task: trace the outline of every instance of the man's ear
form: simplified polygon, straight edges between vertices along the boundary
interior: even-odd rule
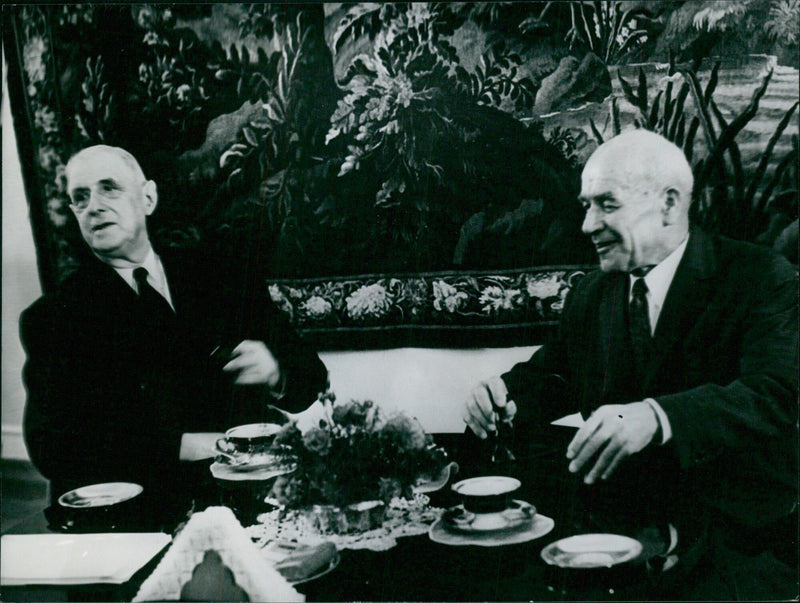
[[[684,201],[680,192],[677,188],[671,187],[665,190],[664,194],[662,210],[662,222],[665,227],[676,223],[680,215]]]
[[[158,196],[156,183],[151,180],[147,180],[143,186],[143,192],[145,215],[151,215],[157,206],[158,200]]]

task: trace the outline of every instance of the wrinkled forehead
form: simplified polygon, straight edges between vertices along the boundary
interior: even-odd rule
[[[130,183],[137,180],[139,170],[122,156],[112,150],[100,149],[93,149],[78,154],[71,159],[66,168],[66,174],[69,190],[81,187],[89,187],[98,182],[106,180],[111,180],[121,183]]]
[[[592,156],[587,162],[581,175],[581,198],[589,198],[630,189],[636,179],[636,175],[627,170],[623,169],[620,162],[611,161],[606,157],[600,157]]]

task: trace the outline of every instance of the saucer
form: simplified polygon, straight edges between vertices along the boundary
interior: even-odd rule
[[[550,544],[542,550],[541,556],[548,564],[566,568],[596,568],[609,567],[629,561],[637,557],[642,551],[642,544],[637,540],[625,536],[612,534],[582,534],[559,540]]]
[[[269,452],[259,452],[257,453],[241,453],[233,455],[220,454],[215,458],[215,462],[229,467],[233,470],[243,472],[257,471],[265,468],[274,467],[282,464],[286,465],[288,460],[286,457]]]
[[[442,519],[445,527],[458,532],[471,533],[493,532],[517,529],[531,522],[537,513],[534,506],[524,501],[518,500],[513,500],[508,508],[500,512],[484,513],[473,513],[464,509],[461,505],[449,509],[443,514]]]
[[[434,542],[441,544],[457,546],[473,545],[477,546],[490,547],[524,543],[545,536],[554,528],[554,519],[537,513],[530,521],[522,524],[517,529],[503,530],[463,532],[450,529],[445,523],[443,519],[436,521],[429,530],[428,534],[430,539]]]
[[[245,471],[238,467],[215,461],[210,466],[210,470],[214,478],[226,481],[264,481],[282,475],[290,473],[296,469],[297,464],[286,464],[278,466],[274,465],[267,465]]]

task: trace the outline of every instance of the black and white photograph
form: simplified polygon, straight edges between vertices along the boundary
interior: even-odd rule
[[[557,0],[520,2],[19,3],[2,6],[2,438],[0,442],[0,601],[785,601],[800,598],[798,549],[799,413],[800,0]]]

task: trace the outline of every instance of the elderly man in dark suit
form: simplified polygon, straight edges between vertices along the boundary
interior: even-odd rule
[[[698,599],[790,598],[797,595],[797,570],[779,560],[775,550],[795,547],[797,491],[798,302],[796,269],[769,249],[708,234],[689,226],[689,208],[693,185],[692,171],[680,149],[655,133],[639,130],[623,133],[598,148],[584,167],[580,200],[586,211],[583,229],[597,248],[601,270],[584,277],[568,295],[557,336],[525,362],[475,388],[463,408],[464,421],[481,439],[497,429],[497,420],[515,418],[517,438],[530,437],[556,418],[577,411],[587,418],[565,450],[567,470],[581,477],[594,505],[610,497],[620,514],[636,515],[664,526],[665,561],[659,595]],[[559,396],[552,396],[554,379],[563,383]]]
[[[99,145],[82,150],[69,161],[66,170],[71,207],[92,256],[56,290],[42,297],[21,315],[21,338],[28,355],[23,374],[28,393],[24,422],[25,438],[32,461],[50,481],[53,499],[73,487],[107,481],[140,482],[154,498],[169,497],[178,488],[188,462],[212,456],[213,443],[227,427],[266,418],[269,403],[297,413],[311,404],[326,385],[327,371],[315,352],[304,344],[270,300],[265,283],[252,272],[218,257],[167,249],[155,253],[148,235],[146,219],[157,208],[157,184],[146,179],[136,159],[123,149]]]

